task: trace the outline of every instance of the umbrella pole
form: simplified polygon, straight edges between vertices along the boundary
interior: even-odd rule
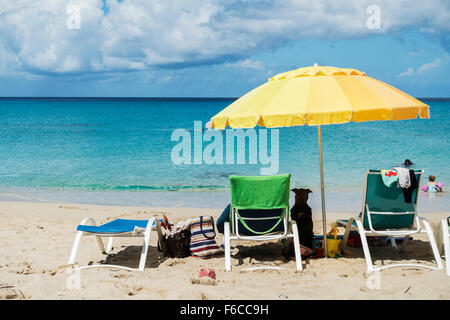
[[[318,125],[318,131],[319,151],[320,167],[321,189],[321,195],[322,213],[323,231],[324,251],[324,255],[326,259],[327,257],[327,234],[326,219],[325,198],[324,178],[323,169],[322,145],[321,132],[321,127],[322,126]]]

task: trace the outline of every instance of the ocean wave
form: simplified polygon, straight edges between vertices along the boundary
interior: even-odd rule
[[[135,192],[144,191],[191,191],[195,192],[202,191],[225,191],[230,189],[226,186],[214,185],[199,185],[165,186],[134,185],[117,185],[95,184],[91,184],[89,185],[79,185],[49,186],[39,186],[38,189],[44,189],[56,191],[121,191],[137,191]]]
[[[181,186],[155,186],[135,185],[131,185],[129,186],[116,186],[111,188],[111,190],[120,190],[139,191],[154,190],[159,191],[159,190],[163,191],[167,191],[190,190],[195,191],[204,190],[226,190],[229,188],[225,186],[210,185],[202,186],[193,186],[189,185]]]

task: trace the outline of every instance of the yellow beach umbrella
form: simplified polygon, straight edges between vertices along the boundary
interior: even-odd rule
[[[256,126],[271,128],[307,125],[318,127],[323,231],[325,240],[326,234],[326,218],[321,133],[320,125],[382,120],[400,120],[420,118],[429,118],[429,106],[407,94],[385,83],[367,76],[364,72],[353,69],[320,66],[314,65],[279,74],[271,78],[265,83],[249,92],[237,100],[213,117],[209,123],[211,127],[216,129],[235,128],[252,128]],[[325,257],[327,251],[325,246]]]

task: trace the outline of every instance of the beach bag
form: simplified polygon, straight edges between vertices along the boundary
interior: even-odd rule
[[[174,258],[182,258],[187,257],[191,255],[190,250],[190,245],[191,235],[190,230],[186,229],[170,234],[162,234],[159,224],[157,227],[158,231],[158,237],[159,239],[157,247],[158,251],[163,252],[164,256]]]
[[[171,226],[166,216],[164,216],[164,219],[159,220],[156,225],[156,228],[158,232],[158,251],[164,252],[164,256],[171,258],[180,258],[189,257],[191,254],[190,244],[191,242],[191,232],[189,229],[181,228],[179,229]],[[163,233],[161,227],[165,229],[166,233]]]
[[[190,228],[191,237],[190,242],[190,250],[192,255],[198,257],[205,259],[214,257],[222,254],[224,252],[216,242],[215,239],[216,234],[214,227],[214,218],[210,216],[208,217],[201,216],[192,220]]]
[[[341,249],[342,245],[342,241],[341,239],[337,239],[338,233],[338,229],[336,228],[332,228],[328,234],[326,238],[327,244],[327,255],[332,258],[342,256]],[[322,248],[324,248],[325,243],[323,240],[322,244]]]

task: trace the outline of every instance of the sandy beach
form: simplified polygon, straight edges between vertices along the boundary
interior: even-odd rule
[[[203,215],[219,216],[221,209],[166,208],[86,205],[65,203],[21,202],[0,202],[1,245],[0,250],[0,299],[211,299],[238,299],[249,300],[272,299],[450,299],[450,278],[442,271],[413,268],[394,268],[383,270],[376,280],[367,273],[362,248],[347,248],[343,257],[336,259],[307,259],[303,271],[295,271],[295,261],[282,258],[280,242],[232,242],[232,272],[225,272],[223,256],[207,260],[192,257],[184,258],[166,258],[156,249],[157,233],[152,231],[147,262],[144,272],[133,272],[115,269],[97,268],[81,270],[77,275],[67,264],[75,235],[75,228],[84,217],[92,217],[100,224],[117,218],[136,219],[146,219],[153,215],[161,217],[164,213],[173,222]],[[109,257],[100,252],[94,238],[86,237],[82,239],[77,258],[78,265],[106,262],[136,268],[138,264],[142,238],[125,238],[117,240]],[[376,265],[395,261],[433,263],[433,256],[425,235],[415,235],[411,241],[396,254],[390,246],[370,248]],[[215,281],[199,283],[198,274],[201,268],[213,268],[217,276]],[[424,215],[434,225],[442,218],[449,216],[449,211]],[[246,267],[261,266],[281,266],[282,270],[271,270],[243,271]],[[337,218],[351,217],[355,213],[328,213],[329,225]],[[315,215],[315,234],[321,234],[319,217]],[[220,245],[224,239],[219,234],[216,239]]]

